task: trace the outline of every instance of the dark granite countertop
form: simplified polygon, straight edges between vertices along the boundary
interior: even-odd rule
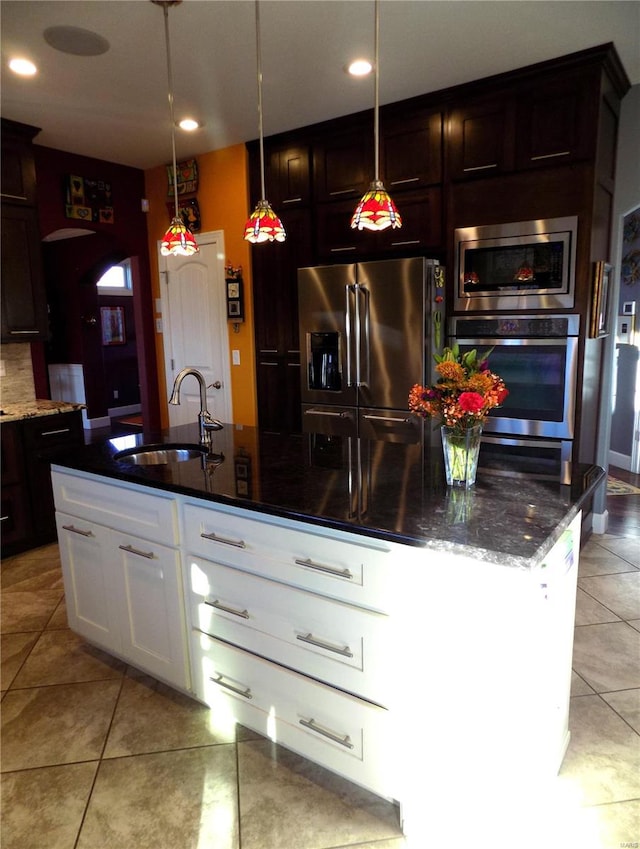
[[[198,443],[197,425],[187,425],[164,431],[104,439],[56,458],[56,465],[237,507],[391,541],[461,554],[505,566],[530,568],[540,562],[605,475],[601,468],[582,464],[573,469],[571,484],[516,473],[507,456],[499,468],[479,468],[476,485],[469,490],[446,488],[440,444],[410,445],[304,434],[287,436],[264,433],[254,428],[227,425],[213,435],[212,462],[204,465],[201,459],[155,466],[142,466],[113,459],[117,451],[142,444]]]

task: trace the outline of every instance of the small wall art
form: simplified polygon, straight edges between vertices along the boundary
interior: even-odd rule
[[[126,344],[125,318],[123,307],[100,307],[102,342],[103,346],[123,345]]]
[[[590,328],[589,334],[590,338],[597,338],[607,336],[609,332],[609,318],[610,282],[612,266],[602,260],[594,263],[592,290],[592,304]]]
[[[114,213],[111,184],[103,180],[88,179],[77,175],[68,175],[65,179],[65,217],[95,223],[114,224]]]

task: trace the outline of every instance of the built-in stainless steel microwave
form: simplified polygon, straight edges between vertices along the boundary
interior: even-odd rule
[[[554,218],[504,224],[462,228],[455,230],[455,270],[456,292],[454,303],[454,311],[481,311],[571,309],[575,305],[575,267],[577,228],[577,217]]]

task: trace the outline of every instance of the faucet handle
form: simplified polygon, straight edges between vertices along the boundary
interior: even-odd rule
[[[202,415],[202,423],[205,430],[219,430],[223,428],[223,423],[213,417],[206,409]]]

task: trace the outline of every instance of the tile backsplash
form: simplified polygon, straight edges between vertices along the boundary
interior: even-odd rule
[[[35,401],[35,390],[31,354],[31,345],[23,343],[0,344],[0,359],[4,366],[4,374],[0,378],[0,401],[5,404]]]

